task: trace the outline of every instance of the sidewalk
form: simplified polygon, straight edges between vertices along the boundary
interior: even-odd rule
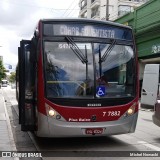
[[[5,101],[3,95],[3,91],[4,90],[0,89],[0,160],[2,159],[7,160],[15,160],[15,159],[17,160],[17,158],[9,158],[10,156],[10,152],[13,151],[17,151],[16,148],[12,132],[11,127],[11,126],[7,110],[6,111]],[[7,154],[6,154],[2,151],[5,151],[9,153]]]

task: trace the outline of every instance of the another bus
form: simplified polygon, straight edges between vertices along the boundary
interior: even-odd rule
[[[19,121],[22,131],[34,131],[37,136],[42,137],[76,137],[99,136],[111,135],[118,134],[131,133],[135,131],[138,114],[138,86],[137,57],[133,33],[130,27],[111,22],[88,19],[47,19],[40,20],[31,40],[21,40],[19,50],[19,61],[17,71],[17,92],[19,111]]]
[[[1,83],[2,87],[7,87],[8,85],[8,81],[4,79],[0,81],[2,82]]]

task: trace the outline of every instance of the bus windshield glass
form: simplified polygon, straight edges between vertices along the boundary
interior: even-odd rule
[[[134,88],[135,80],[135,73],[134,64],[135,66],[134,54],[132,46],[117,44],[114,40],[111,44],[104,43],[78,42],[71,43],[71,42],[67,40],[62,42],[46,41],[44,43],[44,56],[45,72],[45,76],[46,96],[49,98],[114,98],[131,97],[135,95],[135,86]]]

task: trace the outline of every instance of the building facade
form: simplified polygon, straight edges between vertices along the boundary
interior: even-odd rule
[[[90,18],[104,20],[110,20],[112,21],[130,12],[133,12],[135,8],[136,8],[148,1],[149,0],[80,0],[79,3],[80,10],[79,15],[80,18]]]
[[[116,22],[123,24],[126,24],[132,27],[134,31],[136,43],[138,54],[140,73],[140,79],[143,79],[143,76],[145,64],[150,64],[148,63],[156,64],[160,64],[160,15],[160,0],[150,0],[149,2],[139,7],[132,13],[126,15],[116,20]]]

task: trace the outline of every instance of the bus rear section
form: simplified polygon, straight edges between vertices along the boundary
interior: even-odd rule
[[[8,81],[6,80],[2,80],[1,83],[2,87],[7,87],[8,85]]]
[[[38,27],[31,41],[22,39],[19,50],[19,74],[18,78],[19,94],[19,110],[21,129],[24,131],[35,131],[36,135],[42,137],[76,137],[99,136],[118,134],[131,133],[135,131],[138,114],[138,88],[137,65],[137,58],[134,40],[131,28],[113,23],[93,20],[86,20],[82,19],[68,20],[40,20]]]

